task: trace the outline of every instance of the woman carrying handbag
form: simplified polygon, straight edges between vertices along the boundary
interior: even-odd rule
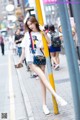
[[[48,89],[55,98],[59,104],[63,106],[67,104],[67,102],[58,95],[51,86],[47,79],[47,77],[45,75],[45,69],[46,61],[43,51],[44,47],[43,49],[42,36],[41,31],[39,27],[39,24],[35,17],[32,16],[28,18],[27,19],[25,23],[25,28],[27,31],[25,34],[25,36],[22,42],[23,45],[25,49],[24,48],[25,52],[25,55],[27,63],[32,71],[36,73],[39,76],[40,80],[41,87],[42,91],[42,95],[43,107],[43,111],[45,115],[46,113],[46,115],[50,113],[50,112],[46,104],[46,88]],[[48,38],[44,32],[43,33],[47,39],[47,42],[50,42]],[[40,58],[40,62],[39,60]],[[36,61],[37,59],[37,63]]]

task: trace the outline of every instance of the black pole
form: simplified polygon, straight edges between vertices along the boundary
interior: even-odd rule
[[[71,0],[69,0],[69,6],[70,16],[73,17],[73,13],[72,8]]]

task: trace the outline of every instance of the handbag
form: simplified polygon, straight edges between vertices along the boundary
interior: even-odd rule
[[[57,32],[53,33],[49,33],[51,34],[51,45],[54,47],[61,47],[61,41],[59,37]]]
[[[34,56],[33,63],[33,64],[40,65],[46,65],[46,60],[45,56],[36,55],[38,56]]]

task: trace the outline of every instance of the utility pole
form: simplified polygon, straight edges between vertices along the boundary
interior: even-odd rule
[[[46,59],[48,71],[48,75],[50,83],[54,90],[55,90],[54,78],[53,75],[51,65],[49,54],[48,46],[45,38],[43,34],[42,37],[44,49],[44,51]],[[36,10],[39,23],[39,24],[43,26],[44,23],[42,13],[40,2],[40,0],[35,0]],[[58,110],[58,106],[55,98],[54,97],[53,95],[52,98],[53,106],[54,110],[54,114],[58,114],[59,113]]]
[[[65,4],[65,0],[61,0],[61,2],[64,4],[58,4],[59,10],[59,14],[61,19],[63,34],[65,49],[67,59],[69,72],[71,83],[72,92],[73,98],[74,107],[75,115],[75,120],[80,120],[80,101],[79,97],[78,84],[80,85],[80,81],[79,83],[80,79],[79,69],[78,65],[76,52],[73,39],[72,35],[71,24],[70,26],[70,21],[68,13],[67,5]],[[59,3],[59,0],[58,1]]]

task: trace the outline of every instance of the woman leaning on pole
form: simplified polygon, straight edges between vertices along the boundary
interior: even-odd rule
[[[46,60],[44,54],[44,49],[42,41],[42,34],[44,34],[47,40],[47,42],[51,42],[50,41],[45,33],[46,32],[41,32],[38,21],[37,21],[35,17],[31,16],[27,18],[25,22],[25,30],[28,32],[26,32],[22,42],[23,53],[25,53],[26,60],[28,65],[29,65],[30,69],[38,75],[40,79],[40,81],[42,92],[42,98],[43,102],[42,100],[43,107],[42,108],[45,115],[46,113],[46,115],[50,113],[50,112],[46,104],[46,88],[50,91],[53,96],[54,96],[58,103],[59,104],[63,106],[67,104],[67,102],[57,94],[51,86],[47,79],[46,75],[45,74],[45,70]]]

